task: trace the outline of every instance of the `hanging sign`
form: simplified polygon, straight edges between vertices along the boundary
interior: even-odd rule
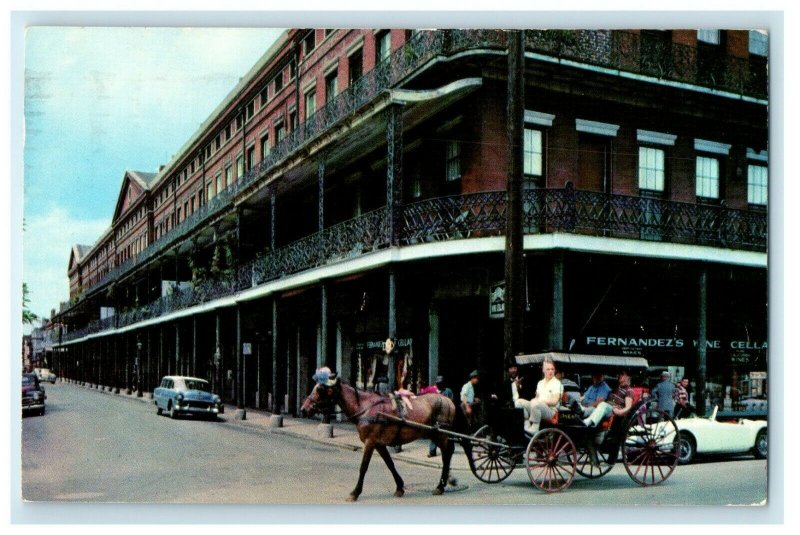
[[[489,318],[504,318],[504,302],[505,286],[504,281],[494,283],[490,286],[489,299]]]

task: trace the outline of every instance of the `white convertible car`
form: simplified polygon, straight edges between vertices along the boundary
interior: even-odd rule
[[[679,463],[684,464],[692,462],[697,454],[739,454],[751,452],[757,458],[767,458],[767,421],[743,419],[732,422],[721,422],[716,420],[718,408],[716,406],[711,415],[706,418],[695,416],[675,420],[680,434]]]

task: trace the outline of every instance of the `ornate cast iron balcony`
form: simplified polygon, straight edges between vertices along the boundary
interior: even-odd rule
[[[765,252],[767,244],[767,214],[721,207],[574,190],[569,188],[525,191],[523,197],[523,226],[527,234],[562,232],[597,236],[691,244]],[[223,297],[310,269],[349,260],[390,246],[387,208],[381,208],[264,254],[240,267],[234,277],[205,281],[188,290],[178,290],[149,304],[120,312],[113,326],[110,319],[93,322],[64,336],[64,342],[92,333],[136,323],[204,302]],[[503,190],[423,200],[400,208],[400,243],[404,246],[443,241],[505,235],[506,194]]]
[[[237,181],[149,246],[140,254],[113,269],[87,291],[87,295],[124,276],[191,235],[209,220],[232,207],[232,200],[245,188],[258,181],[268,172],[278,167],[284,160],[343,120],[360,111],[390,89],[399,85],[411,74],[434,58],[477,49],[505,50],[507,34],[499,30],[417,31],[409,42],[392,53],[390,57],[334,98],[277,144],[267,156]],[[652,44],[639,35],[625,31],[595,30],[528,30],[525,34],[527,51],[594,65],[731,91],[766,98],[766,64],[751,65],[750,61],[727,57],[705,59],[698,57],[697,48],[674,44]]]

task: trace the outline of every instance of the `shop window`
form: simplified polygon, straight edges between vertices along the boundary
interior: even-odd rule
[[[325,77],[325,95],[326,103],[329,102],[335,98],[338,92],[338,70],[334,70]]]
[[[354,85],[357,80],[360,79],[363,74],[363,50],[360,49],[348,57],[348,85],[350,86]]]
[[[236,160],[236,179],[238,179],[244,176],[244,166],[245,164],[244,159],[244,155],[239,155]]]
[[[752,205],[763,206],[767,206],[768,192],[768,168],[763,165],[758,165],[750,164],[748,167],[748,203]]]
[[[315,35],[316,31],[312,29],[303,39],[304,55],[308,56],[315,47]]]
[[[720,30],[704,29],[697,31],[697,40],[700,42],[715,45],[721,44]]]
[[[384,30],[376,34],[376,48],[375,46],[376,54],[376,65],[379,64],[388,59],[391,53],[391,32],[388,30]]]
[[[266,86],[261,90],[260,95],[260,106],[263,107],[268,103],[268,86]]]
[[[537,178],[541,178],[543,170],[543,133],[541,130],[530,128],[526,126],[524,130],[523,155],[523,171],[525,175],[525,185],[533,185]]]
[[[720,161],[716,158],[699,155],[696,159],[696,193],[697,197],[705,199],[719,199],[720,179]]]
[[[640,190],[647,190],[657,192],[664,192],[665,186],[665,154],[664,150],[653,147],[639,147],[639,157],[638,178]]]
[[[453,181],[461,178],[461,149],[459,141],[448,141],[446,145],[446,181]]]
[[[254,168],[256,164],[255,157],[255,147],[250,147],[247,151],[247,160],[248,170],[250,170]]]
[[[752,54],[756,56],[762,56],[766,57],[769,53],[769,35],[763,30],[750,30],[750,35],[748,39],[748,44],[747,48],[750,52]]]
[[[262,162],[270,152],[269,138],[268,135],[264,135],[261,139],[261,154]]]
[[[313,88],[305,94],[305,119],[308,120],[316,111],[316,92]]]

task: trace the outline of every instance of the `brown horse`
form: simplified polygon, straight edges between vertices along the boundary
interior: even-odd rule
[[[390,397],[375,393],[360,391],[336,379],[327,384],[317,384],[301,406],[301,413],[308,417],[319,411],[331,411],[335,405],[339,405],[347,417],[356,424],[359,438],[365,445],[357,484],[349,496],[350,501],[356,501],[363,490],[363,482],[374,450],[378,451],[390,471],[396,484],[395,497],[401,497],[404,493],[404,483],[396,469],[387,448],[408,443],[424,437],[430,437],[442,451],[443,466],[439,482],[432,494],[439,495],[443,493],[447,482],[454,445],[453,439],[445,434],[416,427],[392,418],[401,418],[395,405],[403,405],[400,399],[394,403]],[[451,428],[456,418],[456,409],[454,403],[446,397],[438,394],[425,394],[412,399],[412,409],[406,409],[402,417],[407,421],[434,427]]]

